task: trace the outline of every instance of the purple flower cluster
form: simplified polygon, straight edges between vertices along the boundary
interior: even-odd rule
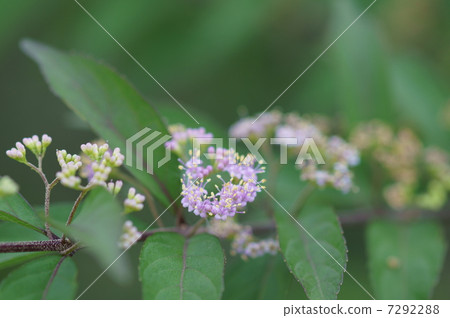
[[[190,160],[180,166],[180,169],[185,171],[182,178],[182,205],[195,214],[201,217],[213,216],[217,219],[225,220],[228,217],[232,217],[237,213],[244,213],[244,209],[248,203],[254,201],[258,192],[260,192],[263,186],[261,185],[265,180],[258,181],[258,174],[264,172],[264,168],[260,166],[252,155],[240,156],[232,149],[216,148],[210,147],[207,152],[208,158],[212,158],[207,162],[200,159],[200,152],[195,153]],[[215,174],[219,184],[214,185],[215,191],[208,193],[207,186],[211,183],[211,177]],[[225,179],[219,174],[224,172],[229,174],[229,178]]]

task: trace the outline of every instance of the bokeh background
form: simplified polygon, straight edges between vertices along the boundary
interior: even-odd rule
[[[176,0],[172,1],[140,0],[79,0],[89,12],[194,115],[206,113],[226,128],[240,116],[262,111],[370,4],[371,0]],[[274,106],[286,111],[294,110],[300,113],[319,113],[332,117],[336,125],[349,129],[360,121],[375,118],[383,119],[395,126],[411,126],[426,143],[450,149],[450,138],[444,109],[449,106],[450,54],[450,2],[445,0],[378,0],[277,102]],[[19,50],[19,41],[24,38],[31,38],[63,50],[83,53],[110,64],[132,82],[155,107],[162,108],[175,105],[161,88],[141,70],[73,0],[0,0],[0,173],[9,175],[21,185],[21,192],[34,204],[41,204],[42,193],[40,180],[2,154],[24,136],[46,133],[54,137],[54,144],[76,153],[79,145],[95,137],[49,90],[35,64]],[[354,227],[345,230],[350,252],[349,270],[364,285],[368,285],[362,228]],[[119,288],[105,276],[85,296],[89,298],[136,298],[141,293],[137,284]],[[450,259],[446,260],[443,274],[433,297],[450,299]],[[85,286],[103,270],[86,257],[81,269],[81,286]],[[340,298],[362,298],[366,296],[346,277]],[[54,198],[62,201],[74,198],[75,193],[62,189],[55,191]],[[56,171],[56,159],[49,157],[45,163],[50,175]]]

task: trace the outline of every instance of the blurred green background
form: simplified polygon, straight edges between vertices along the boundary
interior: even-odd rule
[[[80,0],[81,4],[145,67],[195,116],[206,112],[225,128],[241,115],[257,113],[265,109],[372,1],[363,0],[186,0],[166,1],[132,0]],[[443,118],[443,109],[449,104],[450,56],[450,2],[445,0],[379,0],[274,104],[282,110],[303,113],[320,113],[332,117],[344,136],[357,122],[378,117],[396,126],[405,125],[414,128],[426,144],[434,144],[450,150],[449,130]],[[95,137],[49,90],[35,64],[19,50],[19,41],[24,38],[31,38],[63,50],[81,52],[110,64],[133,83],[155,107],[161,108],[175,105],[160,87],[140,69],[94,21],[73,0],[0,0],[0,168],[0,173],[9,175],[22,185],[21,192],[34,204],[41,204],[40,180],[2,154],[24,136],[46,133],[53,137],[55,145],[77,153],[79,145]],[[349,248],[349,271],[365,285],[369,285],[364,259],[363,230],[356,227],[344,228]],[[119,288],[106,278],[102,278],[85,296],[91,298],[138,298],[140,291],[136,284]],[[450,298],[450,259],[446,259],[444,271],[433,298]],[[95,264],[82,262],[80,287],[85,286],[103,270]],[[366,295],[346,276],[340,298],[360,298]],[[58,200],[74,199],[75,192],[58,188],[53,196]],[[56,171],[56,159],[49,156],[46,162],[50,176]],[[137,255],[137,248],[129,253]]]

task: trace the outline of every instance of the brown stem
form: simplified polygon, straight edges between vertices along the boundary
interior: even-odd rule
[[[156,207],[154,199],[150,192],[147,188],[143,187],[142,186],[142,191],[147,201],[149,208],[150,211],[152,215],[155,219],[158,226],[160,227],[164,227],[164,223],[160,217]]]
[[[42,170],[42,157],[38,157],[38,164],[39,166],[37,167],[31,163],[27,162],[26,164],[33,170],[40,175],[45,187],[45,200],[44,204],[45,210],[45,231],[48,238],[51,239],[53,238],[53,235],[50,229],[49,223],[48,222],[49,216],[50,200],[50,196],[51,190],[54,185],[53,182],[51,188],[46,177]]]
[[[59,179],[57,178],[55,178],[49,185],[50,189],[54,189],[52,188],[57,185],[59,183]]]
[[[259,223],[251,225],[250,223],[250,225],[252,228],[252,232],[255,233],[262,232],[266,232],[274,230],[276,227],[275,223],[272,221],[265,223]]]
[[[49,222],[48,223],[49,217],[50,201],[51,189],[49,184],[47,184],[45,188],[45,205],[44,203],[45,209],[45,230],[48,238],[51,239],[52,239],[53,236],[50,229]]]
[[[72,221],[77,209],[85,195],[86,195],[87,191],[82,191],[77,198],[73,206],[66,223],[66,226],[70,225]]]
[[[54,279],[56,276],[63,262],[66,258],[68,256],[63,256],[59,261],[55,267],[49,280],[47,284],[43,293],[42,300],[45,300],[47,297],[48,292],[52,283],[53,283]]]
[[[62,241],[58,239],[56,240],[38,241],[16,242],[4,242],[0,243],[0,253],[28,252],[47,251],[52,251],[61,252],[67,249],[73,245],[70,242]]]
[[[45,175],[42,170],[37,167],[31,163],[29,162],[27,162],[26,165],[36,172],[37,173],[38,173],[44,183],[44,184],[47,188],[48,182],[48,181]]]

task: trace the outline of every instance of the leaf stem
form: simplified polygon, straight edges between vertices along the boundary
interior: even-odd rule
[[[54,279],[56,276],[63,262],[66,258],[68,256],[63,256],[59,261],[55,267],[49,280],[46,286],[42,296],[42,300],[45,300],[47,297],[47,295],[52,283],[53,283]]]
[[[38,168],[41,172],[42,170],[42,161],[43,157],[41,156],[39,156],[37,157],[38,161]]]
[[[313,184],[309,183],[302,189],[293,206],[292,213],[294,217],[297,217],[306,203],[306,202],[315,189],[316,188]]]
[[[45,187],[46,186],[48,185],[48,181],[45,175],[42,170],[31,163],[30,162],[26,162],[26,165],[36,172],[37,173],[38,173],[44,183]]]
[[[156,233],[165,232],[173,232],[181,234],[185,234],[185,229],[181,229],[177,227],[169,227],[167,228],[159,228],[154,230],[143,232],[139,238],[138,241],[142,242],[144,241],[149,237]]]
[[[200,227],[206,220],[205,218],[202,218],[196,222],[191,228],[189,232],[187,233],[187,237],[191,237],[191,236],[195,235],[195,234]]]

